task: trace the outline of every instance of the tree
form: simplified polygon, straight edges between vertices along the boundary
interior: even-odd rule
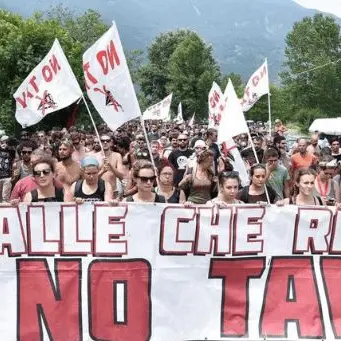
[[[59,39],[66,52],[67,57],[72,60],[79,56],[78,47],[69,37],[66,31],[55,22],[43,20],[40,14],[36,14],[31,18],[25,19],[6,11],[0,10],[0,29],[1,33],[0,46],[0,67],[2,72],[0,74],[0,100],[2,104],[0,111],[2,128],[8,133],[14,131],[17,126],[14,118],[15,102],[12,96],[14,92],[31,71],[40,61],[50,49],[55,38]]]
[[[206,117],[207,113],[207,97],[213,80],[219,81],[220,75],[219,69],[212,55],[212,48],[203,42],[203,41],[196,33],[189,30],[177,30],[177,31],[160,34],[152,43],[148,49],[148,63],[142,66],[140,70],[138,79],[144,99],[147,99],[148,105],[152,104],[164,98],[171,92],[173,92],[173,110],[181,100],[183,106],[185,115],[190,116],[195,111],[198,116]]]
[[[25,19],[8,11],[0,10],[0,66],[1,70],[0,77],[0,116],[1,128],[5,129],[7,133],[13,133],[18,126],[14,118],[15,102],[12,96],[15,91],[31,71],[41,60],[50,49],[55,38],[58,39],[78,81],[82,85],[84,81],[82,66],[82,56],[85,50],[99,38],[108,28],[98,13],[90,10],[79,16],[75,16],[68,10],[61,7],[55,7],[47,13],[36,12],[31,18]],[[65,125],[68,116],[73,107],[49,115],[33,129],[41,129],[53,125]],[[83,104],[79,116],[79,121],[86,126],[91,123]],[[102,122],[94,109],[92,110],[97,122]]]
[[[169,80],[167,67],[168,65],[169,59],[181,41],[191,34],[191,31],[187,30],[177,30],[177,31],[165,33],[158,35],[148,48],[148,64],[142,65],[139,71],[138,82],[141,88],[141,91],[147,100],[148,105],[152,104],[162,99],[168,95],[167,92],[166,86]]]
[[[333,18],[321,14],[317,14],[313,17],[307,17],[295,24],[292,31],[288,33],[286,40],[285,57],[286,57],[285,64],[286,70],[281,74],[282,82],[286,86],[292,100],[293,110],[296,112],[301,109],[317,109],[313,112],[321,112],[331,117],[340,115],[341,109],[341,62],[331,64],[311,71],[307,71],[314,68],[337,60],[341,58],[341,44],[340,27]]]
[[[241,75],[237,74],[238,73],[231,72],[224,76],[223,77],[221,81],[221,89],[224,93],[224,90],[226,87],[228,83],[228,80],[231,79],[233,85],[237,95],[240,98],[242,98],[245,89],[245,85],[242,79]]]
[[[192,33],[179,44],[169,59],[168,70],[169,81],[166,86],[168,93],[172,92],[175,104],[181,101],[183,106],[185,119],[191,116],[195,112],[198,118],[205,118],[207,115],[208,101],[207,97],[213,81],[220,78],[220,73],[217,65],[212,56],[212,51],[211,47],[206,46],[202,40],[196,33]]]

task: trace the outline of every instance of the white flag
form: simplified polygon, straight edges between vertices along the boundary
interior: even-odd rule
[[[140,109],[135,92],[118,32],[114,21],[113,26],[86,51],[83,55],[83,66],[87,91],[88,96],[99,113],[110,129],[115,130],[124,123],[141,115]]]
[[[172,97],[172,93],[165,98],[161,101],[149,107],[144,111],[143,116],[143,120],[149,120],[147,119],[154,120],[162,120],[166,122],[170,121],[170,114],[169,116]]]
[[[194,126],[195,112],[192,117],[188,123],[188,126],[193,127]]]
[[[242,133],[248,132],[248,127],[244,115],[240,101],[237,96],[235,91],[231,80],[229,79],[226,91],[227,100],[226,105],[223,112],[218,131],[218,142],[221,143],[229,140],[233,137]]]
[[[41,62],[35,67],[13,95],[16,101],[16,111],[15,116],[18,122],[24,127],[30,126],[36,124],[48,114],[64,108],[76,101],[82,96],[82,91],[76,79],[64,53],[57,39],[55,39],[53,46]]]
[[[261,66],[261,67],[254,72],[247,83],[242,101],[242,107],[244,112],[248,111],[263,95],[269,93],[269,81],[268,70],[267,59]]]
[[[234,160],[230,160],[231,163],[233,167],[233,169],[239,172],[239,177],[241,181],[241,184],[243,187],[249,185],[249,176],[244,162],[240,154],[240,152],[234,141],[232,137],[225,142],[226,143],[227,151],[232,155]]]
[[[177,114],[176,119],[175,118],[176,123],[180,124],[184,122],[183,121],[182,106],[181,101],[178,106],[178,110]]]
[[[209,115],[208,122],[209,120],[208,127],[209,128],[218,128],[222,115],[223,111],[225,107],[225,98],[219,86],[216,82],[213,82],[212,87],[210,91],[208,97]]]

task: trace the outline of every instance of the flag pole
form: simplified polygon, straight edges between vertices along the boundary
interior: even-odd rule
[[[248,128],[247,135],[248,133],[248,138],[249,138],[254,155],[257,163],[258,165],[260,162],[258,158],[258,156],[256,152],[254,144],[250,133],[250,131]],[[264,189],[265,191],[266,197],[268,204],[272,204],[270,202],[270,199],[268,191],[266,186],[266,182],[264,185]]]
[[[100,146],[103,154],[105,158],[105,156],[103,146],[101,141],[100,138],[97,128],[92,116],[91,112],[87,103],[84,97],[84,95],[82,95],[82,98],[86,107],[92,123],[96,134],[99,141]]]
[[[144,136],[146,140],[147,148],[150,155],[150,159],[153,166],[156,171],[156,168],[154,160],[152,154],[151,148],[148,137],[145,126],[144,121],[141,114],[140,118],[140,122],[143,130]]]
[[[272,120],[271,113],[271,104],[270,95],[271,97],[270,91],[270,87],[269,70],[267,60],[267,58],[265,58],[265,60],[267,67],[268,84],[269,85],[268,98],[268,112],[269,128],[269,136],[271,140],[271,133],[272,129],[271,120]]]
[[[141,114],[140,118],[140,122],[142,127],[146,142],[148,150],[150,157],[151,162],[153,166],[156,176],[156,181],[158,189],[159,190],[160,188],[158,176],[157,171],[158,171],[155,164],[152,153],[151,148],[148,137],[144,123],[144,121]],[[165,197],[166,202],[167,204],[167,200]]]

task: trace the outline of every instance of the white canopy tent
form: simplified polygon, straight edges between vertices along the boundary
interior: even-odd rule
[[[341,135],[341,117],[337,117],[339,118],[329,118],[315,119],[314,121],[309,128],[310,133],[311,132],[315,132],[316,131],[324,133],[328,135]]]

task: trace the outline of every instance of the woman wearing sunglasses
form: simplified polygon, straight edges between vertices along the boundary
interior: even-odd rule
[[[340,203],[340,189],[338,183],[332,178],[336,175],[337,161],[331,156],[327,155],[322,157],[317,167],[317,171],[318,173],[315,180],[315,187],[314,194],[320,196],[325,204],[329,206],[335,205],[335,203]]]
[[[134,163],[132,170],[133,179],[136,184],[137,192],[133,195],[128,196],[122,201],[129,202],[146,202],[165,203],[165,199],[164,196],[158,194],[153,191],[154,183],[156,179],[154,168],[151,162],[143,160],[139,160]]]
[[[55,187],[53,180],[54,176],[54,163],[52,158],[44,157],[37,161],[32,164],[33,176],[37,184],[37,188],[27,193],[26,194],[23,200],[25,202],[63,202],[63,189]]]
[[[224,171],[219,174],[218,180],[219,184],[219,195],[215,198],[206,203],[209,204],[215,204],[219,206],[224,206],[234,204],[243,204],[243,201],[236,199],[236,196],[239,190],[240,182],[239,173],[235,171]]]

